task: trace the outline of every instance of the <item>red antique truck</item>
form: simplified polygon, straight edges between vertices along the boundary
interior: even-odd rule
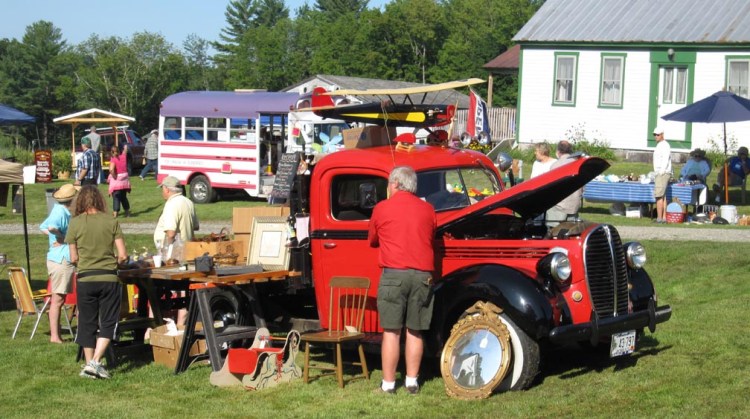
[[[438,224],[435,240],[434,311],[431,329],[426,335],[426,353],[442,358],[443,376],[452,380],[456,391],[473,398],[473,391],[514,390],[527,388],[539,371],[540,347],[579,342],[595,345],[606,342],[613,357],[633,352],[637,338],[646,327],[653,332],[657,323],[666,322],[671,316],[670,306],[659,306],[651,278],[643,268],[646,258],[643,246],[637,242],[623,243],[615,226],[578,221],[549,228],[537,217],[608,168],[607,161],[589,156],[504,190],[499,171],[489,158],[480,152],[437,145],[418,145],[405,148],[390,146],[346,150],[327,155],[298,177],[290,197],[292,214],[309,214],[309,240],[302,240],[292,256],[293,268],[302,272],[302,278],[294,283],[294,293],[277,292],[284,309],[295,315],[293,308],[312,307],[325,328],[328,317],[328,284],[332,276],[365,276],[371,279],[370,297],[376,298],[380,273],[376,248],[370,248],[367,238],[368,224],[375,203],[386,198],[387,177],[394,166],[409,165],[418,173],[418,195],[435,206]],[[371,305],[365,320],[365,332],[380,332],[376,304]],[[484,319],[478,326],[459,327],[467,320]]]

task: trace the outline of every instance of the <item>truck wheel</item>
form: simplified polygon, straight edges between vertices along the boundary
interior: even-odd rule
[[[498,316],[507,329],[510,335],[511,351],[511,363],[510,370],[501,384],[497,387],[496,391],[501,392],[509,390],[515,391],[519,390],[523,390],[529,387],[538,373],[540,362],[540,351],[538,343],[533,340],[504,313]]]
[[[209,203],[215,201],[216,197],[216,193],[213,189],[208,179],[202,175],[194,177],[190,184],[190,197],[194,203]]]

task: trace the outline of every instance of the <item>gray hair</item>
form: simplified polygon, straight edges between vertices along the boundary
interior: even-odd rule
[[[389,182],[393,182],[397,183],[397,190],[400,190],[412,193],[416,193],[417,187],[417,176],[415,171],[410,166],[398,166],[393,169],[389,177]]]

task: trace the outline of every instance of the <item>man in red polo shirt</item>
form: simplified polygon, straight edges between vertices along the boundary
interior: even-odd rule
[[[429,329],[432,312],[431,280],[434,267],[433,243],[436,227],[435,213],[432,206],[415,195],[417,188],[417,175],[411,167],[401,166],[393,169],[389,177],[388,189],[389,199],[380,202],[375,207],[370,221],[368,238],[371,246],[380,248],[379,265],[383,270],[378,291],[377,303],[381,326],[384,330],[381,352],[383,375],[381,386],[377,391],[391,394],[395,393],[395,375],[400,353],[400,336],[404,325],[407,331],[405,354],[406,367],[405,390],[412,395],[420,392],[417,380],[423,351],[423,342],[421,331]]]

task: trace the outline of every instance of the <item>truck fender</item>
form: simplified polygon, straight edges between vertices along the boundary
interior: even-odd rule
[[[637,270],[630,270],[629,282],[630,286],[629,294],[634,310],[642,310],[647,308],[649,301],[656,298],[653,282],[647,272],[643,269],[639,269]]]
[[[536,340],[546,336],[552,324],[553,313],[552,308],[539,283],[533,279],[509,267],[498,265],[483,265],[466,268],[445,276],[433,289],[435,296],[430,334],[431,344],[436,344],[439,349],[447,339],[451,329],[463,312],[477,301],[491,301],[499,307],[529,336]]]

